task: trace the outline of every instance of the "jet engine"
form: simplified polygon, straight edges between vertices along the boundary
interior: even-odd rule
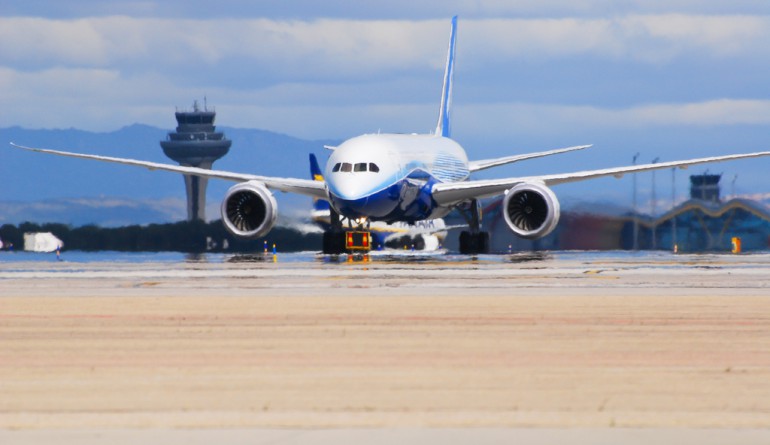
[[[258,238],[269,232],[275,224],[277,213],[277,204],[273,195],[261,182],[249,181],[232,186],[227,192],[221,206],[221,213],[224,224],[227,230],[236,236],[249,239]]]
[[[522,183],[515,186],[508,191],[503,201],[503,212],[506,223],[513,232],[522,238],[531,239],[541,238],[549,234],[556,227],[560,216],[560,206],[554,192],[542,183]]]

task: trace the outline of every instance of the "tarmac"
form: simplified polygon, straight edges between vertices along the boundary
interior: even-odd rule
[[[222,262],[124,263],[0,262],[0,443],[272,443],[497,443],[519,439],[528,443],[770,443],[770,255],[574,255],[525,254],[483,258],[427,257],[316,258],[287,262],[266,257],[234,257]]]

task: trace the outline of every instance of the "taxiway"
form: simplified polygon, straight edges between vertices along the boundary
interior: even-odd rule
[[[693,443],[716,437],[749,438],[748,443],[770,439],[770,255],[625,257],[601,256],[543,256],[487,259],[337,261],[181,263],[0,263],[0,437],[21,440],[63,432],[71,438],[84,431],[118,435],[171,434],[200,429],[230,434],[236,431],[377,431],[435,431],[472,428],[481,434],[545,431],[544,438],[569,428],[616,439],[617,431],[640,431],[644,434],[687,434]]]

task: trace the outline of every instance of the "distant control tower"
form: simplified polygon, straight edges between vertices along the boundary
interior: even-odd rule
[[[232,141],[225,138],[223,132],[216,132],[214,124],[216,113],[208,110],[205,101],[203,111],[195,100],[192,111],[179,111],[175,113],[178,125],[175,132],[170,132],[166,140],[159,142],[166,155],[181,165],[211,169],[213,162],[227,154],[231,145]],[[188,221],[197,220],[205,221],[205,200],[206,190],[208,179],[196,176],[184,175],[187,194],[187,207]]]

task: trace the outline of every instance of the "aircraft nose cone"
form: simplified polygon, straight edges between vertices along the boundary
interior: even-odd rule
[[[366,181],[362,181],[353,174],[345,174],[333,175],[327,179],[327,182],[330,192],[339,198],[345,200],[353,201],[358,200],[367,196],[372,192],[371,187]]]
[[[356,200],[343,199],[334,197],[332,199],[335,207],[345,216],[356,217],[369,216],[366,205],[369,200],[365,198]]]
[[[339,196],[330,191],[330,198],[334,206],[342,215],[355,218],[361,217],[378,218],[384,218],[392,213],[398,206],[400,193],[398,186],[395,185],[375,193],[356,198],[348,198],[343,196]]]

